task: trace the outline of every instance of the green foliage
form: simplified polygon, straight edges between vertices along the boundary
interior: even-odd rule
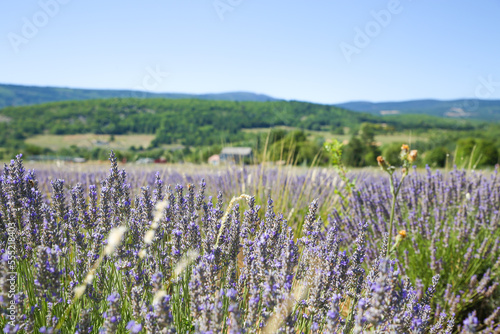
[[[339,174],[344,183],[345,190],[346,194],[343,194],[343,190],[335,189],[335,194],[339,195],[343,199],[344,203],[347,203],[347,198],[352,195],[352,193],[355,189],[355,181],[351,180],[347,175],[347,169],[344,165],[342,161],[342,154],[343,144],[337,140],[333,140],[330,142],[324,142],[324,149],[329,155],[331,165],[332,164]]]
[[[352,137],[345,149],[344,160],[345,164],[349,166],[358,167],[376,165],[376,158],[380,155],[380,151],[375,140],[375,128],[371,124],[363,123],[360,128],[359,132],[359,136]]]
[[[281,138],[269,145],[268,152],[268,157],[265,157],[272,161],[285,161],[290,164],[303,165],[301,164],[309,165],[314,162],[318,162],[318,158],[320,158],[319,162],[323,164],[327,162],[327,158],[319,155],[322,149],[322,144],[318,142],[309,140],[304,132],[305,131],[296,130],[287,133],[283,136],[284,133],[280,131],[276,133],[271,132],[269,138]]]
[[[397,166],[401,165],[400,152],[401,154],[401,147],[402,143],[396,142],[398,143],[391,143],[383,146],[382,149],[382,155],[384,158],[390,165]]]
[[[308,141],[302,141],[304,142],[299,142],[297,155],[295,160],[297,164],[302,165],[309,165],[313,164],[318,165],[318,164],[322,165],[329,160],[321,155],[322,145],[314,142]]]
[[[272,144],[281,140],[286,136],[288,132],[286,130],[278,128],[274,128],[273,130],[272,128],[269,134],[269,138],[268,143],[271,144]]]
[[[25,152],[30,155],[39,155],[50,152],[51,151],[34,145],[27,144],[25,147]]]
[[[470,121],[459,119],[454,119],[444,118],[426,115],[410,114],[403,115],[398,115],[384,116],[384,118],[387,122],[387,124],[395,126],[397,128],[405,128],[423,131],[422,130],[436,129],[436,128],[452,130],[456,131],[461,130],[473,130],[482,124],[477,121]]]
[[[348,144],[346,145],[344,153],[344,163],[349,166],[358,167],[364,166],[365,163],[364,158],[364,146],[361,140],[356,137],[352,137]]]
[[[443,160],[437,158],[444,147],[449,152],[455,151],[457,140],[470,137],[477,141],[472,146],[466,141],[459,144],[456,165],[468,167],[472,152],[472,166],[482,167],[497,164],[500,148],[499,125],[433,117],[424,115],[387,116],[383,117],[348,111],[332,106],[292,101],[244,102],[186,99],[149,99],[116,98],[103,100],[69,101],[22,107],[9,107],[0,110],[0,147],[4,148],[4,157],[10,158],[21,151],[31,155],[49,154],[23,144],[26,138],[46,133],[57,134],[76,134],[85,133],[106,134],[110,136],[110,142],[117,134],[154,134],[155,138],[146,150],[156,152],[167,144],[179,144],[191,147],[192,151],[177,153],[165,153],[174,161],[203,162],[208,153],[199,153],[202,148],[207,152],[217,153],[218,148],[229,145],[251,146],[257,153],[269,149],[267,158],[274,161],[283,160],[298,164],[311,164],[318,154],[319,163],[326,163],[326,158],[319,156],[324,139],[318,138],[314,139],[308,138],[307,130],[318,130],[339,133],[347,129],[354,135],[347,146],[343,147],[344,164],[356,167],[374,165],[376,157],[381,154],[392,164],[396,161],[396,146],[384,146],[382,153],[374,138],[378,134],[409,129],[418,134],[424,131],[429,140],[416,143],[415,147],[424,156],[427,150],[431,165],[442,166]],[[96,148],[89,150],[67,150],[64,154],[72,152],[82,157],[105,159],[105,152]],[[272,128],[269,134],[243,130]],[[290,134],[284,127],[296,128],[303,130]],[[131,159],[138,157],[131,154]]]
[[[425,154],[425,163],[430,166],[433,167],[444,167],[446,166],[446,162],[449,155],[449,151],[444,147],[440,146],[442,147],[437,147],[431,150]]]
[[[467,138],[463,139],[460,139],[457,143],[456,161],[459,166],[463,167],[470,166],[474,167],[475,166],[479,167],[487,165],[493,165],[498,163],[498,153],[497,149],[492,141],[488,140],[472,138]]]
[[[330,161],[333,166],[338,166],[342,164],[342,151],[343,145],[340,141],[336,140],[332,140],[331,142],[325,142],[324,145],[324,150],[330,153]]]
[[[187,99],[181,100],[153,99],[110,99],[108,100],[91,100],[49,103],[40,105],[20,107],[10,107],[0,110],[0,114],[9,119],[9,131],[1,134],[19,140],[46,132],[54,134],[66,134],[89,133],[114,135],[139,133],[157,135],[152,146],[157,147],[162,144],[176,143],[193,146],[204,146],[245,140],[252,136],[241,131],[245,129],[256,128],[269,128],[275,126],[287,126],[305,129],[334,129],[338,127],[351,126],[363,121],[381,122],[375,117],[343,110],[335,107],[308,103],[279,101],[273,102],[247,102],[213,101]],[[283,131],[274,131],[272,141],[282,140]]]

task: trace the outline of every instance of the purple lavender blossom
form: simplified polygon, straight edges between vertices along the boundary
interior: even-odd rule
[[[141,332],[142,328],[142,326],[141,324],[136,322],[133,320],[132,320],[128,322],[126,328],[129,332],[133,334],[137,334]]]
[[[387,180],[367,173],[358,178],[358,191],[335,206],[331,189],[340,186],[333,172],[318,169],[313,179],[300,174],[278,175],[278,170],[259,167],[196,175],[182,175],[175,171],[155,173],[147,170],[119,171],[116,155],[111,154],[111,169],[107,172],[81,173],[62,171],[54,178],[50,172],[25,172],[20,156],[4,168],[0,176],[0,208],[1,244],[2,304],[10,304],[7,253],[10,238],[15,246],[14,258],[19,277],[14,305],[20,317],[18,322],[47,333],[52,331],[72,302],[75,288],[85,286],[79,315],[70,310],[72,327],[79,333],[96,332],[92,324],[103,324],[101,331],[111,333],[125,329],[132,333],[214,332],[251,333],[261,331],[273,320],[279,333],[295,333],[300,331],[361,333],[365,331],[407,333],[451,333],[455,329],[455,318],[461,331],[498,331],[498,308],[464,315],[470,307],[492,301],[499,282],[496,274],[500,265],[500,186],[495,172],[490,175],[469,174],[456,170],[446,174],[435,172],[410,174],[401,189],[401,201],[396,204],[393,235],[404,229],[408,237],[397,246],[391,260],[381,254],[396,242],[388,239],[388,228],[390,193]],[[126,226],[128,231],[119,247],[109,256],[102,257],[109,230],[116,226]],[[166,199],[167,205],[158,222],[154,240],[143,254],[145,232],[151,228],[155,204]],[[228,201],[242,185],[235,181],[244,182],[247,191],[259,195],[236,205],[225,215]],[[257,180],[270,191],[261,192],[249,179]],[[194,250],[199,254],[186,263],[185,255]],[[5,332],[16,332],[16,328],[6,324]],[[289,189],[304,189],[304,196]],[[91,279],[87,276],[96,263]]]

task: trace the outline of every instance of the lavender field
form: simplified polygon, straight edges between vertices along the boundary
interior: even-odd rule
[[[348,172],[344,178],[334,169],[252,166],[212,169],[208,168],[164,167],[157,172],[150,167],[120,166],[111,153],[111,165],[80,170],[39,165],[35,171],[24,165],[21,156],[4,167],[0,175],[0,197],[2,314],[0,324],[5,333],[500,333],[500,300],[498,291],[500,264],[500,183],[497,169],[491,172],[396,169],[389,174],[376,169]]]

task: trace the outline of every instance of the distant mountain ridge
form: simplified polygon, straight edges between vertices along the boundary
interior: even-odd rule
[[[490,121],[500,121],[500,100],[461,99],[442,101],[444,100],[423,99],[425,100],[418,100],[395,102],[380,102],[376,103],[363,101],[358,101],[336,104],[336,106],[354,111],[370,113],[376,115],[394,115],[417,114],[423,114],[451,118],[455,118],[472,119]]]
[[[249,92],[236,92],[201,94],[167,93],[158,93],[129,90],[114,90],[84,89],[53,87],[30,86],[6,84],[0,84],[0,109],[11,106],[20,106],[41,104],[51,102],[121,98],[148,98],[185,99],[216,100],[224,101],[257,102],[284,101],[279,99],[266,95]],[[393,115],[422,114],[447,118],[479,120],[486,121],[500,121],[500,100],[461,99],[453,100],[446,100],[423,99],[417,100],[394,102],[375,102],[358,101],[336,104],[334,106],[349,110],[380,116]]]
[[[179,99],[192,99],[213,100],[236,101],[252,101],[256,102],[275,101],[279,100],[266,95],[247,92],[235,92],[204,94],[162,93],[128,90],[113,90],[83,89],[52,87],[30,86],[4,84],[0,84],[0,108],[11,106],[21,106],[63,101],[78,100],[104,99],[111,98],[156,98]]]

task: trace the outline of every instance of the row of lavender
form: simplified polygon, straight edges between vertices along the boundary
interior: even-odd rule
[[[20,157],[4,168],[0,181],[0,224],[2,228],[1,297],[3,316],[0,320],[5,332],[77,333],[152,333],[193,332],[265,333],[284,332],[338,333],[387,332],[408,333],[499,332],[495,295],[499,270],[499,219],[500,187],[495,173],[488,176],[454,171],[445,176],[438,173],[412,173],[402,188],[396,211],[393,235],[404,229],[408,237],[400,243],[391,258],[382,257],[388,238],[390,192],[387,178],[366,173],[357,174],[356,192],[343,200],[332,191],[343,188],[340,180],[330,171],[310,170],[305,174],[264,168],[207,173],[189,176],[173,173],[165,175],[135,171],[129,175],[119,170],[113,155],[109,174],[65,173],[64,179],[76,182],[71,186],[60,179],[44,182],[50,175],[25,171]],[[231,197],[247,192],[257,196],[242,196],[228,203]],[[221,190],[213,199],[207,194],[217,188]],[[186,186],[164,186],[163,179],[168,184],[182,183]]]

